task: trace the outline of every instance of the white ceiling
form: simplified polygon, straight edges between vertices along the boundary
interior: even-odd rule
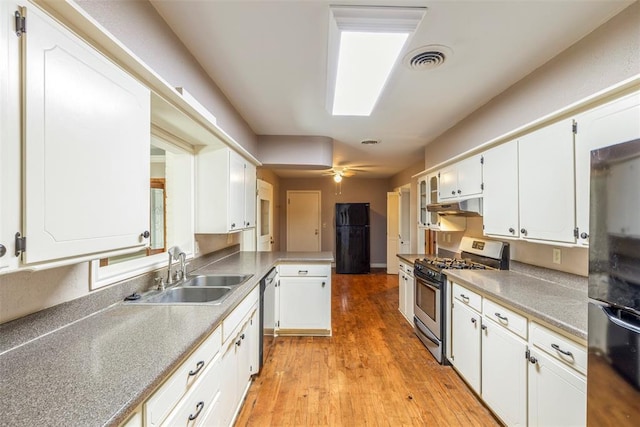
[[[629,1],[603,0],[492,1],[346,0],[337,1],[315,0],[223,0],[201,1],[151,0],[154,6],[258,135],[310,135],[327,136],[334,139],[334,166],[361,167],[361,177],[389,177],[422,158],[427,144],[479,107],[586,35],[627,6]],[[427,6],[425,17],[403,52],[430,44],[446,45],[453,50],[453,54],[442,67],[427,71],[413,71],[398,63],[371,117],[334,117],[325,109],[329,4]],[[374,146],[363,146],[359,141],[372,138],[382,142]],[[281,171],[281,176],[296,176],[295,171]]]

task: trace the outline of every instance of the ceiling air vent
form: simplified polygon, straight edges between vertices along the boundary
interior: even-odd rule
[[[448,47],[440,45],[429,45],[421,47],[410,52],[405,56],[403,62],[410,70],[424,70],[433,69],[443,65],[445,61],[451,57],[452,51]]]
[[[378,140],[370,139],[366,139],[361,141],[361,144],[368,145],[374,145],[379,143],[380,141]]]

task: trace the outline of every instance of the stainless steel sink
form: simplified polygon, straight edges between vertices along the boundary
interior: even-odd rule
[[[231,286],[238,285],[249,279],[253,275],[197,275],[199,276],[189,277],[179,286],[189,287],[210,286]]]
[[[198,303],[221,303],[229,294],[232,290],[232,287],[225,287],[221,286],[217,287],[181,287],[170,288],[157,294],[142,298],[136,302],[140,303],[163,304]]]

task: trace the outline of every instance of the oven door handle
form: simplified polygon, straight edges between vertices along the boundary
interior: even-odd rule
[[[415,326],[419,329],[423,336],[431,341],[436,345],[440,345],[440,342],[434,337],[432,335],[431,331],[428,330],[422,323],[418,318],[414,317],[414,322]]]

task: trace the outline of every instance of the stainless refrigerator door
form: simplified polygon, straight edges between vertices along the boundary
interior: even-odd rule
[[[623,310],[619,310],[591,299],[589,303],[589,343],[587,389],[587,425],[592,426],[637,426],[640,418],[640,316]]]

